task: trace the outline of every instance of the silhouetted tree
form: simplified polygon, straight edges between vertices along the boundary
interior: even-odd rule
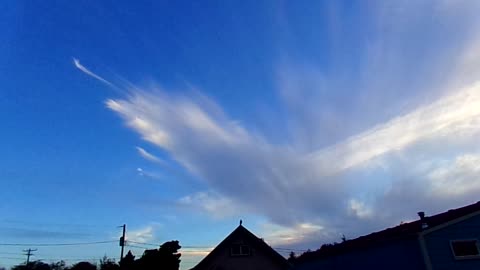
[[[161,245],[159,249],[146,250],[140,259],[136,263],[136,269],[147,270],[156,270],[160,269],[165,270],[178,270],[180,263],[180,258],[181,254],[177,252],[181,247],[178,241],[169,241]]]
[[[170,241],[161,245],[159,251],[163,261],[162,265],[164,269],[171,270],[177,270],[179,269],[180,261],[181,254],[177,251],[182,247],[179,245],[179,241]]]
[[[135,269],[135,256],[131,253],[133,252],[129,251],[128,252],[124,258],[120,261],[120,269],[123,270],[131,270]]]
[[[25,270],[30,269],[26,267],[28,266],[24,264],[19,264],[21,265],[16,265],[12,267],[11,266],[11,270]]]
[[[14,266],[10,269],[12,270],[51,270],[50,265],[40,261],[32,261],[27,264],[23,264]]]
[[[130,250],[123,259],[118,263],[106,256],[100,259],[98,266],[89,262],[83,261],[67,267],[63,260],[49,264],[39,261],[33,261],[26,264],[17,265],[12,267],[11,270],[98,270],[175,270],[179,270],[181,253],[178,252],[181,247],[178,241],[170,241],[160,245],[159,249],[146,250],[140,258],[136,260],[134,256]],[[0,270],[4,270],[0,266]]]
[[[89,262],[80,262],[72,266],[69,270],[97,270],[97,266]]]
[[[50,264],[50,269],[53,270],[65,270],[66,268],[66,263],[63,260],[53,263]]]
[[[104,256],[100,261],[100,270],[118,270],[120,267],[114,260],[109,258],[106,256]]]

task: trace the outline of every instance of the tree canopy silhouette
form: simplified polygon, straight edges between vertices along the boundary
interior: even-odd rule
[[[12,270],[51,270],[51,268],[49,264],[39,261],[32,261],[27,264],[23,264],[14,266],[10,269]]]
[[[120,261],[120,269],[123,270],[134,270],[136,262],[135,261],[135,257],[130,250],[128,252],[124,258]]]
[[[89,262],[79,262],[71,267],[70,270],[97,270],[97,266]]]
[[[106,256],[104,256],[100,261],[100,270],[119,270],[120,268],[120,267],[114,260],[109,258]]]
[[[156,249],[145,250],[142,256],[137,260],[130,250],[118,265],[113,259],[104,256],[97,265],[90,262],[83,261],[67,267],[64,261],[55,262],[50,264],[45,263],[41,261],[33,261],[26,264],[25,263],[11,267],[11,270],[179,270],[181,253],[178,252],[181,247],[178,241],[170,241],[162,244]]]
[[[137,260],[135,264],[135,268],[139,270],[156,270],[160,269],[165,270],[178,270],[179,268],[181,254],[177,252],[181,247],[178,241],[169,241],[161,245],[159,249],[144,250],[145,251],[141,258]]]

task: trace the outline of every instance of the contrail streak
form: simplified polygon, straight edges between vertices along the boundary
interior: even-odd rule
[[[75,66],[76,67],[83,72],[88,75],[108,85],[112,87],[117,88],[115,85],[110,82],[106,80],[100,76],[91,71],[87,68],[81,64],[79,60],[75,58],[73,58],[73,62]]]

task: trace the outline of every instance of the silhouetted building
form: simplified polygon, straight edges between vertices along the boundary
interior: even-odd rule
[[[242,270],[246,269],[255,270],[280,270],[289,269],[290,265],[285,258],[278,253],[262,240],[246,229],[241,224],[229,235],[213,250],[191,270]]]
[[[295,269],[302,270],[320,269],[324,270],[377,269],[425,269],[429,270],[448,269],[480,269],[480,253],[479,249],[480,229],[480,202],[428,217],[423,212],[419,212],[420,219],[416,221],[402,224],[398,226],[333,245],[325,245],[317,251],[306,253],[299,257],[296,262]]]

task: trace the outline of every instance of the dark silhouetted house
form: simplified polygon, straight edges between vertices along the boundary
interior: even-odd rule
[[[450,269],[480,269],[480,254],[479,250],[480,228],[480,202],[428,217],[422,212],[417,213],[421,218],[416,221],[402,224],[398,226],[333,245],[325,245],[317,251],[305,253],[296,260],[295,269],[304,270],[319,269],[323,270],[372,269],[425,269],[429,270]]]
[[[233,232],[229,235],[214,249],[201,261],[191,270],[242,270],[246,269],[253,270],[280,270],[289,269],[290,265],[285,258],[278,253],[262,240],[249,231],[240,224]]]

